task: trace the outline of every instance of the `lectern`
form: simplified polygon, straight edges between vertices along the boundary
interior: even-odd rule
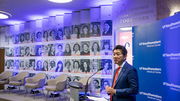
[[[74,81],[69,84],[70,88],[70,101],[79,101],[79,89],[82,89],[83,88],[83,84],[79,82]]]

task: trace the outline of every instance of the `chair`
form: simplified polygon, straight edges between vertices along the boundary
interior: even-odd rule
[[[25,97],[28,92],[28,88],[34,89],[37,90],[39,88],[41,88],[43,92],[43,96],[44,94],[44,93],[43,89],[42,89],[45,83],[46,74],[44,73],[37,73],[35,76],[27,78],[25,80],[26,84],[25,82],[25,86],[26,90]],[[35,96],[34,97],[35,99]]]
[[[45,88],[47,91],[47,95],[46,100],[48,98],[49,92],[50,91],[58,92],[59,91],[63,91],[65,88],[67,77],[68,77],[67,74],[63,74],[59,75],[56,79],[51,79],[47,80],[47,86],[45,86]],[[53,99],[54,101],[54,97],[53,95]],[[60,95],[59,98],[60,100]]]
[[[79,82],[83,84],[83,88],[78,90],[80,91],[78,92],[85,92],[85,88],[86,84],[87,81],[90,76],[86,76],[82,78],[77,82]],[[88,84],[89,86],[92,79],[90,78],[88,82]],[[67,93],[70,94],[70,89],[67,89]]]
[[[15,76],[9,77],[9,85],[15,86],[19,86],[19,90],[20,90],[20,86],[23,85],[24,85],[25,81],[25,78],[28,77],[29,73],[30,72],[26,72],[24,71],[19,73]]]
[[[0,84],[3,85],[8,84],[9,80],[9,77],[13,75],[13,71],[5,71],[1,73],[0,76]]]

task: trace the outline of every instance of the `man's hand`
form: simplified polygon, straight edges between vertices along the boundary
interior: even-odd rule
[[[115,94],[116,92],[116,90],[109,86],[108,87],[107,85],[105,89],[108,94]]]

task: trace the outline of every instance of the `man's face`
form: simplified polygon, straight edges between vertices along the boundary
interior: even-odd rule
[[[123,62],[125,60],[126,60],[127,55],[125,56],[123,56],[122,52],[123,51],[119,49],[115,49],[113,52],[113,59],[115,64],[118,64],[119,67]]]

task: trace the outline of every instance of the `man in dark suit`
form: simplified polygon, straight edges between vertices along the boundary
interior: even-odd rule
[[[106,89],[105,89],[108,94],[111,94],[111,98],[110,96],[111,101],[136,101],[136,94],[138,93],[139,89],[138,77],[137,70],[135,68],[125,61],[127,57],[127,51],[125,47],[120,45],[117,45],[113,50],[113,57],[114,63],[118,65],[118,69],[117,67],[114,71],[113,78],[112,87],[108,86],[106,86]]]

